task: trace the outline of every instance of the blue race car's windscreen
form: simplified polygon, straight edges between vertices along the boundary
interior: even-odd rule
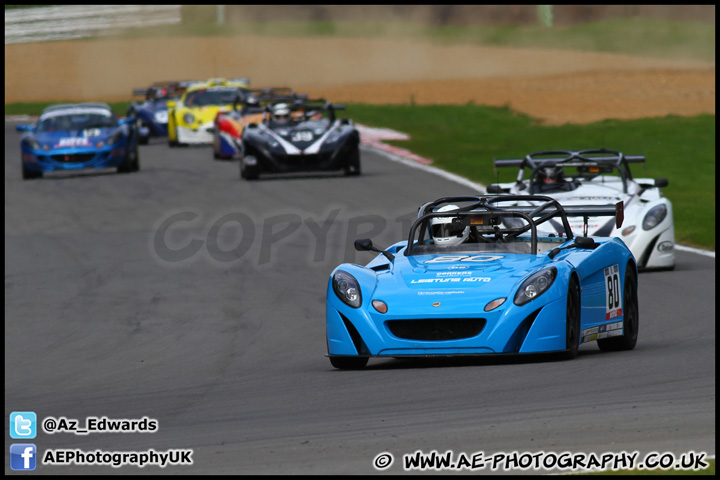
[[[69,131],[74,130],[82,130],[92,128],[111,128],[117,126],[117,120],[108,112],[101,110],[93,110],[93,111],[69,113],[54,112],[39,119],[37,130],[39,132]]]
[[[538,224],[530,224],[527,217],[473,211],[462,213],[449,212],[447,217],[441,216],[436,212],[430,217],[426,217],[418,226],[416,233],[420,237],[412,244],[411,255],[440,255],[450,253],[501,253],[534,254],[552,249],[568,240],[563,228],[557,221],[549,219]],[[533,235],[535,235],[536,247],[533,250]]]

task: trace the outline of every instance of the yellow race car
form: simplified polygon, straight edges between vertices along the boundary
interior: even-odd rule
[[[167,102],[168,110],[168,142],[171,147],[175,146],[193,144],[209,144],[213,143],[214,121],[219,111],[231,110],[233,102],[239,95],[243,96],[247,94],[250,81],[246,78],[229,80],[217,78],[200,83],[194,84],[187,89],[179,100]]]

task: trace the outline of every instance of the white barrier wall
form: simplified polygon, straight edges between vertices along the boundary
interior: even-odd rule
[[[89,6],[61,6],[5,10],[5,44],[81,38],[96,35],[106,30],[174,24],[180,23],[181,19],[180,5],[115,5],[109,6],[91,5]]]

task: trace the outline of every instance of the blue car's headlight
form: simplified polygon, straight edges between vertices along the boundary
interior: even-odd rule
[[[41,146],[37,140],[33,138],[26,138],[24,141],[30,149],[36,150],[40,150]]]
[[[332,282],[333,290],[342,301],[348,305],[354,308],[360,307],[362,300],[360,288],[356,279],[348,273],[341,270],[339,270],[333,275]]]
[[[118,130],[118,131],[111,135],[106,142],[107,145],[110,146],[116,143],[120,140],[123,135],[123,134],[122,130]]]
[[[519,306],[526,304],[546,291],[547,291],[554,281],[557,275],[557,270],[554,266],[535,273],[526,279],[520,286],[514,298],[514,303]]]
[[[667,214],[667,208],[663,203],[652,208],[645,216],[643,220],[642,227],[645,230],[649,230],[653,228],[662,222],[665,218]]]
[[[168,112],[166,111],[159,111],[154,113],[155,122],[163,124],[168,123]]]

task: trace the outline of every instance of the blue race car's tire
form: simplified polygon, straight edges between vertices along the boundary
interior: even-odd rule
[[[22,176],[24,180],[40,178],[44,174],[40,171],[36,171],[32,170],[26,168],[25,164],[22,162]]]
[[[570,359],[576,358],[578,354],[580,335],[580,317],[581,313],[580,304],[580,291],[578,283],[575,277],[571,276],[568,289],[566,313],[566,347],[565,358]]]
[[[143,145],[147,145],[149,142],[149,136],[142,135],[138,135],[138,143]]]
[[[623,335],[621,336],[602,339],[597,340],[598,347],[604,351],[609,351],[632,350],[635,346],[637,342],[639,326],[639,314],[637,290],[637,283],[633,272],[629,264],[626,272],[624,288],[623,289]]]
[[[333,367],[344,370],[352,370],[361,369],[365,367],[368,362],[369,358],[367,357],[329,357],[331,363]]]
[[[139,169],[139,162],[138,149],[135,145],[134,149],[130,150],[127,154],[122,164],[117,167],[117,173],[126,173],[140,170]]]
[[[130,171],[139,171],[140,167],[139,162],[139,152],[137,146],[135,147],[134,156],[134,160],[132,166],[132,170]]]
[[[138,117],[136,109],[132,106],[127,109],[126,116],[128,117],[135,118],[134,127],[137,133],[138,140],[137,140],[139,144],[147,144],[149,141],[149,136],[140,135],[140,130],[143,125],[143,121]]]

